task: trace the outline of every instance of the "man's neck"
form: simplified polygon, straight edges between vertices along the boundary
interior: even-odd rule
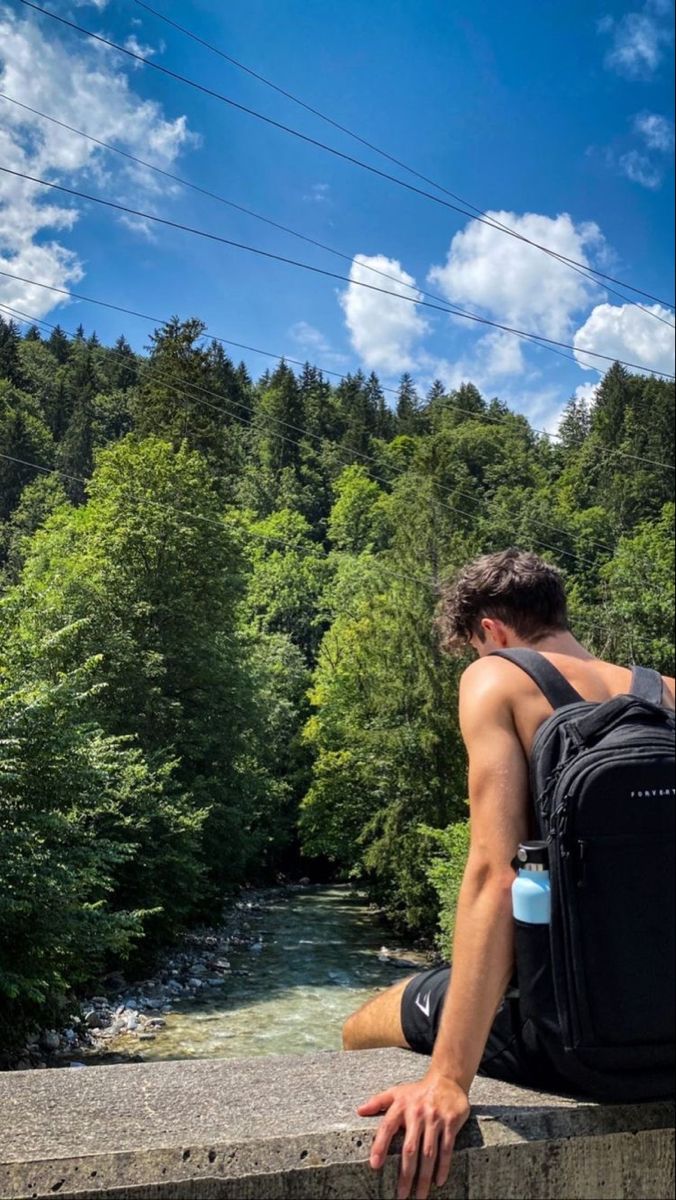
[[[510,639],[508,648],[515,647],[524,647],[546,653],[560,654],[585,660],[590,660],[595,657],[568,631],[562,631],[551,634],[535,643],[520,639],[515,635]]]

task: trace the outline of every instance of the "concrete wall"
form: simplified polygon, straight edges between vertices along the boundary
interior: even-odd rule
[[[140,1200],[302,1200],[355,1200],[396,1196],[397,1156],[394,1152],[381,1173],[368,1168],[368,1152],[376,1119],[363,1120],[354,1113],[357,1103],[389,1084],[419,1077],[428,1062],[402,1050],[381,1050],[362,1053],[172,1062],[0,1074],[0,1196],[2,1200],[44,1197]],[[472,1090],[473,1114],[459,1137],[449,1184],[433,1195],[448,1198],[608,1200],[661,1200],[674,1195],[674,1105],[666,1102],[634,1105],[602,1105],[538,1093],[478,1077]]]

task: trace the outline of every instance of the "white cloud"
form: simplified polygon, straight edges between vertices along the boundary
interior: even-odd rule
[[[8,10],[0,8],[0,90],[30,106],[167,168],[192,139],[184,116],[167,121],[158,103],[138,98],[131,89],[127,77],[97,52],[49,36],[30,18],[24,21]],[[0,162],[15,170],[69,184],[96,178],[113,198],[125,202],[165,197],[170,189],[150,172],[133,164],[121,164],[100,147],[1,99]],[[81,279],[84,270],[75,252],[63,245],[56,234],[73,229],[80,215],[74,203],[48,193],[43,187],[6,175],[0,175],[0,267],[10,272],[38,279],[60,288]],[[43,290],[0,277],[0,299],[42,316],[61,301]]]
[[[124,45],[126,49],[142,58],[149,58],[158,53],[162,53],[164,49],[163,43],[158,49],[150,45],[141,43],[137,37],[132,34],[126,38]],[[134,63],[134,69],[141,69],[143,64],[138,61]]]
[[[593,382],[588,381],[575,387],[574,398],[588,405],[592,405],[595,401],[601,381]]]
[[[674,147],[674,126],[672,121],[663,115],[645,111],[635,115],[631,122],[631,133],[634,145],[629,138],[624,141],[627,147],[621,154],[615,145],[607,147],[600,152],[607,166],[634,182],[653,191],[660,187]],[[594,148],[590,147],[588,153],[594,153]]]
[[[327,203],[330,199],[331,193],[331,189],[329,183],[318,182],[311,185],[309,192],[303,196],[303,201],[321,204]]]
[[[598,294],[596,285],[557,260],[521,240],[508,236],[493,226],[473,220],[453,237],[445,265],[431,267],[428,277],[451,303],[476,305],[492,318],[553,338],[561,338],[571,330],[573,316],[587,306]],[[590,251],[600,252],[604,239],[597,225],[590,223],[576,225],[568,214],[563,213],[554,218],[534,213],[519,214],[500,211],[486,214],[494,221],[508,226],[522,236],[542,244],[567,257],[588,264]]]
[[[511,378],[522,375],[528,370],[522,351],[523,343],[515,336],[492,330],[469,347],[468,351],[453,359],[431,355],[424,351],[418,352],[416,366],[422,375],[422,387],[428,387],[434,379],[439,378],[449,390],[456,389],[463,383],[471,382],[482,391],[492,390],[499,382],[502,389]]]
[[[666,0],[647,0],[640,11],[627,13],[618,20],[606,15],[597,25],[599,34],[610,36],[611,42],[605,58],[605,66],[619,73],[633,79],[650,78],[656,73],[673,38],[671,28],[671,3]]]
[[[366,367],[390,375],[413,369],[415,365],[414,347],[429,327],[414,303],[403,303],[397,296],[421,298],[413,277],[406,272],[398,261],[382,255],[356,255],[351,265],[349,286],[340,295],[340,302],[343,309],[352,345]],[[385,287],[396,295],[391,296],[359,286],[359,282]],[[369,267],[386,273],[394,278],[383,281],[373,274]]]
[[[308,322],[302,320],[295,323],[290,329],[289,334],[301,351],[309,356],[320,355],[323,362],[315,365],[328,367],[343,366],[348,362],[347,356],[333,349],[330,342],[322,332]]]
[[[522,350],[523,342],[513,335],[499,331],[493,331],[480,339],[477,345],[480,360],[483,365],[483,373],[490,379],[522,374],[525,369],[525,363]]]
[[[605,303],[596,306],[574,337],[575,352],[578,363],[585,369],[589,368],[589,362],[584,354],[584,350],[593,350],[616,359],[624,360],[656,371],[674,373],[674,330],[669,326],[655,321],[647,314],[650,312],[668,321],[673,321],[673,314],[657,303],[647,307],[647,312],[634,305],[613,305]]]
[[[292,327],[290,331],[291,336],[296,343],[303,348],[319,353],[330,351],[330,344],[324,335],[317,329],[309,323],[303,320],[295,323]]]
[[[655,190],[660,187],[663,176],[661,168],[646,155],[636,150],[631,150],[619,156],[617,161],[620,171],[633,182],[651,190]]]
[[[662,153],[669,154],[674,150],[674,122],[661,114],[642,112],[634,118],[633,126],[636,133],[640,135],[649,149]]]

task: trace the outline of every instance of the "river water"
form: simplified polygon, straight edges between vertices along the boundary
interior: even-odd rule
[[[363,896],[344,886],[317,886],[272,897],[249,915],[255,944],[227,952],[232,969],[221,986],[200,994],[200,999],[175,1003],[171,1012],[163,1014],[166,1024],[153,1042],[133,1047],[146,1060],[237,1056],[311,1052],[340,1049],[342,1024],[349,1013],[379,990],[421,969],[428,961],[423,953],[402,949],[390,939]]]

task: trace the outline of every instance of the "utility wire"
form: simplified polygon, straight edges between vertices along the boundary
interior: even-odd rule
[[[168,325],[167,319],[151,315],[55,286],[0,270],[0,275],[71,298],[75,298],[91,304],[145,320],[155,325]],[[231,346],[303,368],[308,363],[209,333],[212,340],[227,346]],[[496,424],[502,424],[509,419],[509,415],[495,416],[465,408],[452,401],[447,401],[447,406],[455,411],[473,418]],[[611,452],[616,456],[641,462],[672,471],[676,468],[671,464],[618,450]],[[531,431],[550,439],[560,439],[563,435],[531,426]],[[322,367],[316,367],[322,374],[333,376],[345,381],[351,377]],[[398,389],[382,385],[381,390],[398,396]],[[369,457],[356,450],[349,450],[350,453],[359,457]],[[50,328],[57,328],[35,318],[35,324],[43,323]],[[20,313],[22,319],[30,314]],[[308,432],[307,436],[317,436]],[[512,414],[520,417],[524,414]],[[209,332],[207,326],[204,333]]]
[[[36,11],[171,78],[187,85],[267,124],[321,149],[438,204],[476,220],[493,228],[500,229],[521,241],[542,250],[563,262],[608,280],[646,298],[673,309],[674,305],[621,280],[590,267],[586,264],[558,253],[526,236],[481,216],[477,216],[470,210],[455,204],[378,168],[324,143],[232,99],[200,83],[149,59],[28,0],[19,0],[23,5]]]
[[[246,406],[235,401],[225,400],[226,404],[234,404],[246,411],[247,416],[241,416],[237,413],[220,405],[216,405],[193,395],[192,390],[224,400],[219,393],[188,381],[177,385],[171,377],[154,369],[154,375],[158,381],[165,382],[176,391],[222,415],[233,417],[248,426],[251,414]],[[538,545],[577,560],[591,568],[596,565],[576,552],[566,550],[539,539],[531,539]],[[264,420],[270,423],[284,426],[321,442],[322,438],[303,428],[282,420],[265,416]],[[446,501],[440,500],[440,505],[447,510],[473,519],[475,514]],[[23,320],[35,320],[30,314],[1,303],[0,307],[19,316]],[[391,481],[365,467],[364,472],[375,481],[389,487]],[[302,444],[298,440],[279,433],[274,434],[281,440],[302,449]],[[545,526],[565,537],[571,537],[570,532],[544,522]],[[590,540],[590,544],[613,554],[613,548],[606,544]],[[348,453],[358,453],[359,457],[379,465],[375,457],[348,450]],[[57,326],[42,320],[36,320],[37,323],[53,330]],[[453,490],[442,485],[436,485],[443,491],[453,495]],[[408,474],[404,470],[395,468],[395,473],[400,475]],[[461,493],[473,502],[475,498],[466,493]],[[72,332],[61,330],[73,339]],[[119,353],[112,347],[108,352]],[[342,465],[353,465],[348,462]],[[426,477],[420,474],[421,480]]]
[[[149,5],[142,0],[133,0],[138,6],[279,94],[402,169],[463,205],[479,218],[503,232],[517,238],[522,238],[521,234],[456,193],[423,174],[406,163],[342,124],[223,51],[218,47]],[[536,247],[588,279],[595,274],[606,280],[613,280],[610,276],[566,257],[546,246],[531,242]],[[662,317],[606,284],[605,289],[622,300],[637,307],[658,321],[676,328]]]
[[[0,98],[77,135],[105,149],[227,206],[336,256],[352,264],[354,256],[341,251],[198,185],[72,126],[56,118],[31,107],[0,91]],[[358,263],[361,268],[402,286],[402,280],[393,275],[364,263]],[[416,285],[403,285],[413,292],[445,305],[449,302],[444,298],[420,288]],[[540,347],[576,363],[578,359],[551,346]],[[593,363],[589,368],[603,374]],[[533,344],[540,345],[534,338],[528,338]],[[630,300],[628,301],[636,307],[641,307]]]
[[[81,479],[79,475],[69,475],[55,467],[43,467],[40,463],[30,462],[24,458],[17,458],[0,450],[0,458],[40,472],[44,475],[59,475],[59,479],[66,479],[85,487],[89,480]],[[179,516],[189,517],[191,521],[201,521],[222,533],[226,527],[224,523],[213,521],[199,513],[177,508],[173,505],[162,504],[159,500],[152,500],[145,496],[144,503],[153,505],[157,508],[167,512],[174,512]],[[403,575],[398,571],[392,571],[378,559],[372,559],[380,573],[407,583],[414,583],[438,593],[438,582],[429,578],[423,579],[413,575]],[[288,542],[257,529],[245,529],[244,534],[250,538],[261,538],[267,541],[273,541],[288,549]],[[590,632],[599,628],[599,626],[592,626],[585,622],[585,628]]]
[[[456,307],[439,305],[431,301],[408,296],[297,260],[226,238],[220,235],[138,210],[122,204],[20,172],[4,166],[0,166],[2,172],[48,188],[153,222],[266,258],[396,298],[402,301],[439,311],[509,333],[518,337],[561,348],[577,351],[574,345],[531,332],[522,330],[472,314]],[[672,379],[674,375],[654,368],[624,360],[585,348],[583,354],[609,362],[617,362],[629,368]]]
[[[72,482],[76,482],[86,487],[88,480],[61,471],[54,467],[47,467],[0,452],[0,458],[38,471],[44,474],[55,475]],[[162,503],[145,497],[143,503],[152,505],[163,511],[171,512],[206,524],[222,532],[228,527],[223,523],[216,522],[200,514]],[[382,565],[379,560],[375,560],[380,573],[436,591],[438,586],[432,578],[422,578],[394,571]],[[257,538],[280,545],[285,549],[289,549],[289,542],[258,530],[242,527],[245,537]]]
[[[587,566],[592,567],[597,565],[590,560],[584,558],[575,552],[569,551],[538,539],[531,539],[535,545],[551,550],[566,557],[574,559]],[[186,384],[175,384],[170,377],[161,375],[158,371],[155,376],[161,381],[165,380],[180,394],[186,395]],[[441,506],[450,511],[464,515],[472,519],[475,514],[467,511],[456,506],[440,501]],[[4,309],[16,315],[21,319],[25,321],[33,320],[29,314],[22,313],[21,310],[14,309],[4,304],[0,304],[0,308]],[[277,433],[274,435],[281,440],[293,445],[300,447],[301,443],[282,434]],[[240,417],[235,413],[230,413],[219,407],[216,411],[232,416],[244,423],[249,424],[246,417]],[[382,477],[377,476],[365,469],[367,474],[372,478],[389,486],[389,481]],[[56,327],[40,319],[33,322],[53,329]],[[78,477],[70,476],[65,477],[85,485],[86,481]],[[58,474],[62,474],[55,469],[42,467],[38,468],[48,473],[54,470]],[[287,547],[289,542],[284,542],[282,539],[274,538],[269,539],[274,540]],[[424,582],[411,576],[408,576],[413,582],[422,583]],[[197,399],[188,392],[188,398],[192,400]],[[428,581],[430,586],[436,586],[433,580]],[[4,454],[0,454],[0,457],[11,457]],[[31,466],[36,464],[24,463],[24,465]],[[209,404],[209,407],[215,408],[217,407]],[[115,352],[114,347],[110,352]],[[73,337],[72,332],[68,336]],[[68,331],[61,331],[65,333]]]

